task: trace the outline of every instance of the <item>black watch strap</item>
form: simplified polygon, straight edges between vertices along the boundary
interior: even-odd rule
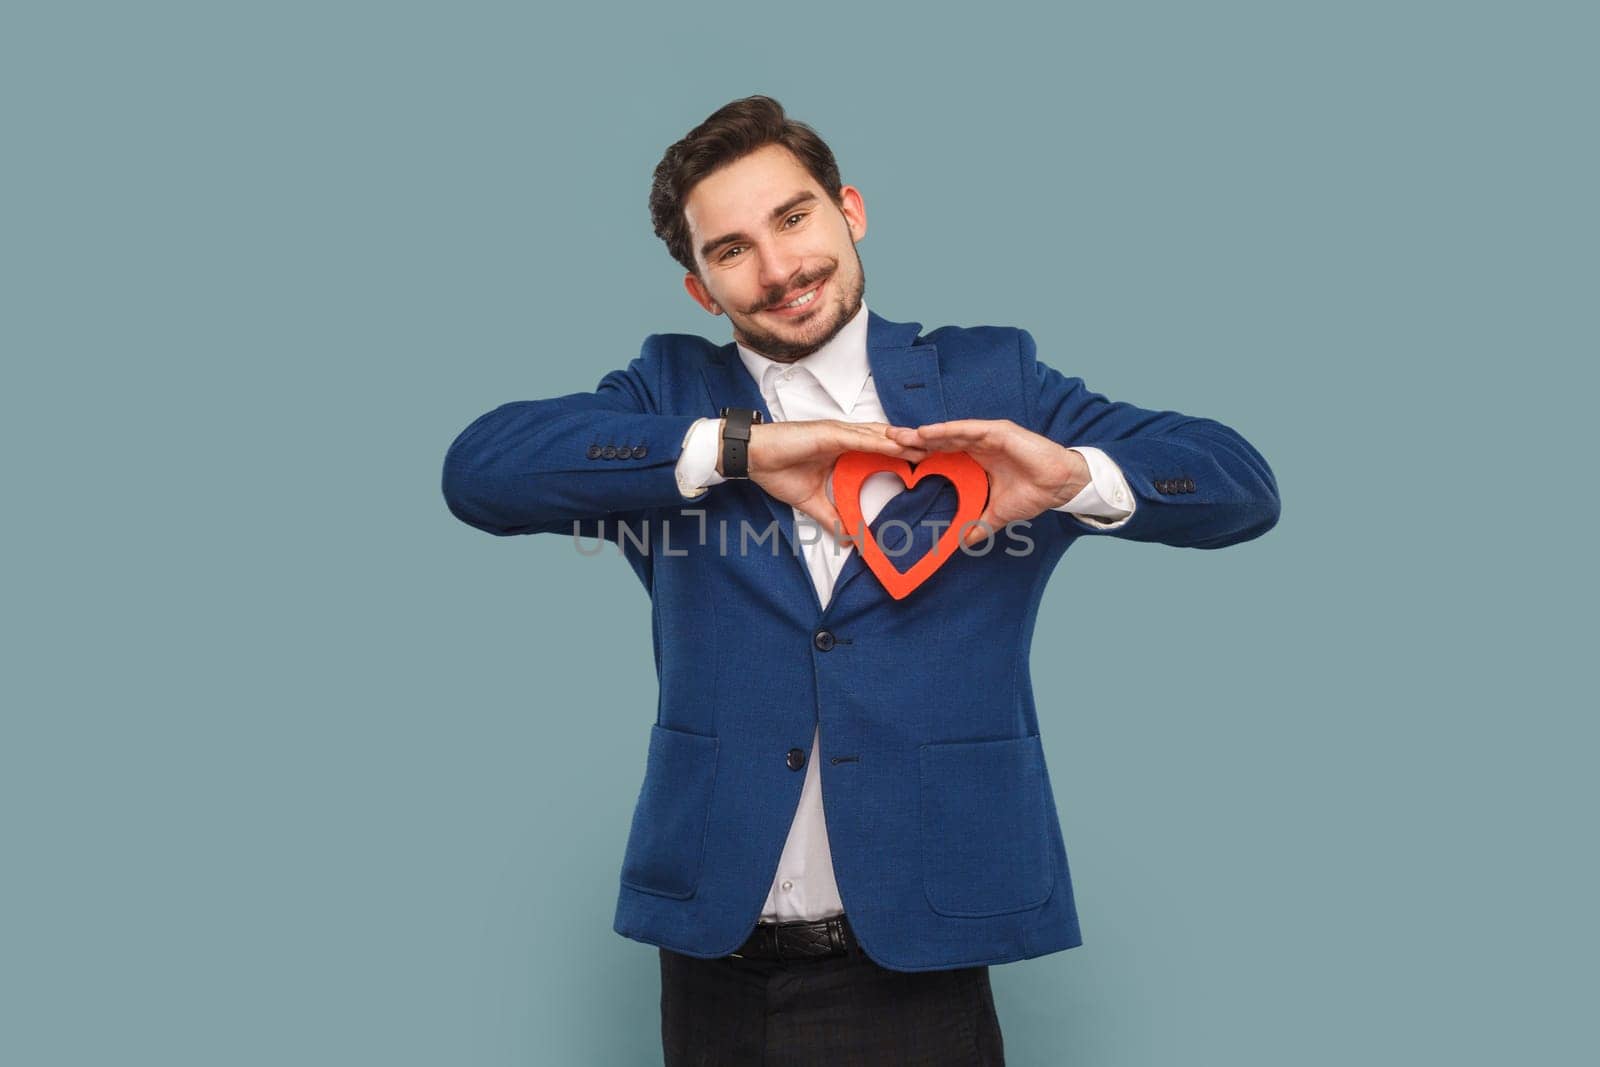
[[[760,411],[746,408],[726,407],[721,410],[721,416],[725,420],[722,432],[721,473],[726,478],[748,478],[748,447],[751,426],[763,422]]]

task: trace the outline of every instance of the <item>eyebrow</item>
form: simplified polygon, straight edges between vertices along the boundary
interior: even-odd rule
[[[771,212],[769,217],[773,222],[783,218],[798,206],[817,199],[816,194],[808,191],[802,191],[791,197]],[[713,251],[726,244],[738,241],[749,241],[747,235],[736,231],[705,242],[700,249],[703,258],[709,259]]]

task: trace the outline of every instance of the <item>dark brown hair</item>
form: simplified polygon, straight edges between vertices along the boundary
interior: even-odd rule
[[[716,170],[768,145],[777,144],[788,149],[837,204],[841,186],[838,167],[831,149],[809,125],[788,118],[778,101],[763,95],[752,95],[724,105],[667,150],[655,169],[649,202],[654,232],[666,243],[669,254],[689,271],[698,273],[683,205],[694,186]]]

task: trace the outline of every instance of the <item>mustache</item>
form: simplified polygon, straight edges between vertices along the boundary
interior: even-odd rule
[[[752,314],[775,307],[787,294],[799,289],[806,289],[830,277],[837,268],[837,261],[830,266],[808,277],[804,277],[768,291],[761,303],[747,309],[747,313]]]

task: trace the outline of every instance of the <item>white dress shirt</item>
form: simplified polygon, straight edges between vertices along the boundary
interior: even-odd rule
[[[873,385],[867,351],[868,312],[864,302],[854,317],[825,346],[793,363],[781,363],[738,344],[739,357],[759,388],[774,421],[829,419],[856,422],[889,422]],[[834,876],[825,823],[819,768],[821,761],[819,724],[814,734],[799,802],[762,914],[764,921],[815,920],[844,912]],[[1136,503],[1118,466],[1101,450],[1088,446],[1075,446],[1089,467],[1092,482],[1059,509],[1098,529],[1116,529],[1132,516]],[[854,548],[849,540],[839,545],[809,516],[794,508],[795,532],[821,605],[827,607],[834,581]],[[719,418],[702,418],[690,427],[675,471],[681,493],[691,500],[725,479],[716,472]],[[880,470],[862,483],[860,498],[863,521],[870,524],[887,501],[907,488],[896,473]]]

